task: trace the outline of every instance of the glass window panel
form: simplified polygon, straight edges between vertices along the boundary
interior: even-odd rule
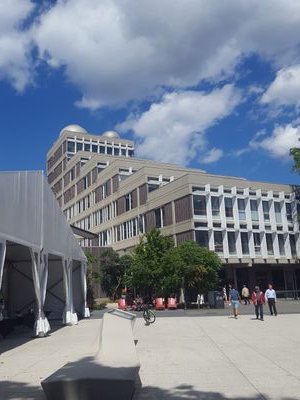
[[[286,203],[286,216],[288,221],[291,222],[292,222],[293,218],[292,220],[292,204],[290,203]]]
[[[197,230],[195,231],[196,237],[196,241],[200,246],[209,248],[209,240],[208,231],[197,231]]]
[[[253,234],[254,242],[255,254],[258,255],[261,253],[261,242],[260,235],[259,233],[255,233]]]
[[[235,233],[233,232],[227,232],[228,244],[229,254],[236,254],[236,242]]]
[[[272,234],[266,234],[266,242],[268,255],[272,255],[274,254],[273,245],[273,241]]]
[[[108,155],[112,155],[112,147],[107,146],[107,153]]]
[[[75,142],[71,141],[68,141],[67,144],[67,151],[70,152],[74,153],[75,151]]]
[[[77,151],[81,151],[83,148],[83,143],[79,142],[77,142],[76,147],[77,147]]]
[[[262,203],[264,218],[265,221],[269,221],[270,219],[269,211],[270,207],[269,206],[269,202],[267,201],[263,201]]]
[[[220,204],[219,197],[215,196],[213,196],[211,197],[211,201],[212,215],[215,216],[219,216],[220,210]]]
[[[218,252],[223,252],[223,236],[221,231],[214,231],[214,238],[215,252],[220,253]]]
[[[91,147],[90,143],[85,143],[84,146],[84,151],[85,151],[89,152]]]
[[[295,236],[291,234],[289,234],[290,245],[291,249],[291,253],[294,258],[297,254],[296,249],[296,245]]]
[[[114,154],[115,156],[119,156],[119,148],[118,147],[114,147]]]
[[[283,234],[278,234],[278,238],[279,252],[281,256],[285,255],[285,243]]]
[[[246,255],[250,254],[249,253],[249,242],[248,233],[246,232],[241,232],[241,239],[242,253]]]
[[[206,211],[206,197],[202,195],[194,195],[193,198],[194,214],[197,215],[202,215],[206,216],[207,212]]]
[[[227,198],[226,196],[225,201],[225,211],[226,217],[231,218],[233,217],[233,203],[232,198]]]
[[[239,219],[242,220],[246,220],[245,204],[245,200],[243,199],[238,199],[238,203]]]
[[[253,219],[251,220],[258,221],[258,207],[257,200],[250,200],[251,217]]]
[[[282,222],[281,211],[281,206],[280,202],[274,202],[275,216],[276,223],[280,223]]]

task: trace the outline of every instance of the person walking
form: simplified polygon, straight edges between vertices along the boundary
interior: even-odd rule
[[[277,301],[276,292],[273,288],[272,284],[270,284],[269,283],[268,288],[265,293],[265,299],[267,300],[271,316],[273,315],[277,316],[276,299]]]
[[[244,301],[244,303],[245,305],[250,304],[250,294],[249,290],[246,285],[244,285],[242,291],[242,298]]]
[[[260,319],[262,321],[264,320],[263,315],[263,306],[265,302],[265,298],[264,294],[260,289],[258,286],[256,286],[251,298],[255,308],[256,319]]]
[[[235,319],[237,319],[238,315],[239,302],[240,298],[239,293],[234,287],[231,287],[229,293],[229,301],[232,305],[234,316]]]

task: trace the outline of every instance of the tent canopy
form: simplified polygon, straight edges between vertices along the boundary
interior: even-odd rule
[[[37,250],[44,250],[45,253],[49,253],[74,260],[85,261],[86,258],[56,200],[41,170],[32,172],[0,172],[0,238],[24,245]]]

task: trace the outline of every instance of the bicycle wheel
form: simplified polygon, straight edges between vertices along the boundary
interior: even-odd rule
[[[150,323],[149,312],[148,310],[144,310],[143,313],[143,317],[145,321],[147,324]]]
[[[156,319],[156,317],[154,313],[150,310],[148,310],[148,322],[150,323],[154,323]]]

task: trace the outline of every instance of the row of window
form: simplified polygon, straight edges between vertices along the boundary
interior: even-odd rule
[[[206,196],[202,195],[193,195],[193,199],[194,215],[207,216],[207,200]],[[210,198],[212,217],[219,217],[222,198],[218,196],[211,196]],[[259,221],[259,204],[258,200],[254,199],[250,199],[250,209],[251,217],[252,221]],[[225,214],[227,218],[233,218],[234,216],[233,212],[234,202],[233,198],[229,197],[225,197],[224,200]],[[238,197],[237,201],[238,215],[240,220],[246,220],[246,200]],[[273,203],[276,223],[282,224],[283,203],[274,201]],[[262,204],[263,216],[265,222],[270,221],[271,202],[262,200]],[[287,202],[285,204],[285,216],[288,222],[292,222],[293,220],[292,204]]]
[[[68,140],[67,145],[67,152],[70,157],[79,151],[91,152],[101,154],[112,155],[117,156],[134,157],[134,150],[124,145],[119,144],[105,143],[98,143],[86,141],[78,141]]]
[[[268,191],[259,191],[246,189],[242,188],[238,188],[234,191],[233,192],[233,188],[225,187],[223,189],[223,193],[228,194],[234,194],[252,196],[270,197],[270,195]],[[205,192],[207,187],[203,186],[198,186],[200,187],[192,187],[192,191],[193,193],[200,192]],[[216,193],[220,193],[219,187],[214,187],[210,186],[208,190],[209,192]],[[272,197],[274,198],[278,198],[280,197],[279,193],[276,193],[272,192]],[[290,194],[285,194],[284,197],[286,199],[290,199]]]
[[[250,233],[246,232],[241,232],[237,236],[235,232],[213,231],[214,251],[218,253],[224,253],[224,244],[225,234],[227,235],[228,251],[230,255],[237,255],[237,240],[240,240],[241,247],[243,255],[250,255],[249,246]],[[292,256],[295,257],[297,253],[296,250],[296,243],[294,234],[285,235],[281,234],[273,235],[269,233],[265,233],[266,246],[268,255],[274,255],[274,241],[277,240],[278,247],[280,256],[285,256],[286,254],[285,246],[288,238]],[[209,232],[202,230],[196,230],[196,241],[200,246],[209,247]],[[262,234],[254,232],[253,235],[254,253],[258,256],[262,256]]]

